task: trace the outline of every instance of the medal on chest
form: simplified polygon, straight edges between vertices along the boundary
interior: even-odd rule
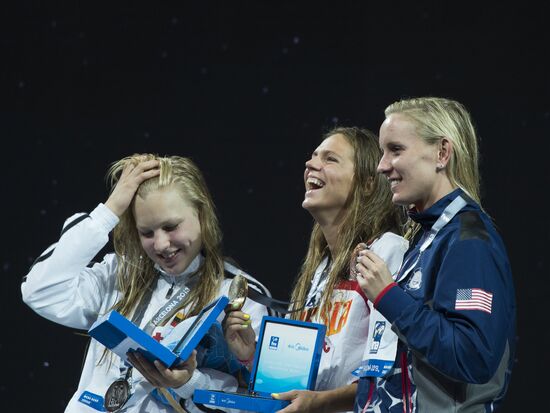
[[[110,385],[105,394],[104,401],[104,406],[107,412],[115,412],[122,408],[131,396],[132,367],[127,367],[125,375],[116,380]],[[123,369],[120,373],[124,374]]]
[[[111,384],[106,392],[104,400],[104,406],[107,411],[111,412],[115,412],[123,407],[129,398],[130,394],[130,387],[129,382],[124,378],[123,380],[122,378],[115,381]]]

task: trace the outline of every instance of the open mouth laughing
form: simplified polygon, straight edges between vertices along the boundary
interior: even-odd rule
[[[321,180],[315,177],[308,177],[306,181],[306,188],[308,192],[311,191],[317,190],[323,188],[326,184]]]

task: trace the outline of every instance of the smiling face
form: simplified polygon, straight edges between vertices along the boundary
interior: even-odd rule
[[[443,146],[436,144],[430,145],[418,136],[414,123],[402,114],[394,113],[387,117],[380,129],[380,146],[383,151],[383,156],[378,166],[378,172],[383,173],[389,180],[393,194],[392,201],[396,204],[407,206],[414,205],[420,211],[428,208],[441,198],[453,190],[445,172],[444,168],[448,160],[449,148],[450,143],[446,141]]]
[[[202,248],[201,229],[197,212],[174,185],[168,187],[152,191],[143,198],[136,196],[134,207],[134,215],[141,244],[147,255],[166,272],[173,275],[177,275],[183,273]]]
[[[305,189],[305,197],[302,206],[318,219],[321,215],[328,219],[333,219],[339,215],[347,200],[351,189],[354,173],[354,149],[343,134],[334,134],[325,139],[312,154],[311,159],[306,162],[306,168],[304,173]]]

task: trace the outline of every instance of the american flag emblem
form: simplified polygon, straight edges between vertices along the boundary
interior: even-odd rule
[[[471,289],[457,289],[455,305],[455,310],[477,310],[484,311],[490,314],[492,309],[492,302],[493,294],[477,288]]]

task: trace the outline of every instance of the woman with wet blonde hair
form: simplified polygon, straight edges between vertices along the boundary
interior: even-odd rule
[[[385,260],[372,251],[361,251],[356,260],[357,279],[366,295],[374,304],[371,321],[376,317],[386,328],[374,329],[367,346],[383,343],[388,370],[379,375],[368,370],[359,382],[355,408],[357,412],[449,412],[457,413],[494,411],[502,401],[507,389],[513,364],[515,343],[515,296],[512,275],[505,247],[491,220],[480,206],[477,136],[469,113],[461,103],[445,98],[426,97],[401,100],[388,106],[380,130],[380,146],[384,152],[377,169],[390,183],[393,203],[408,208],[411,244],[399,273],[395,276],[387,267]]]
[[[87,330],[102,315],[113,309],[126,316],[160,342],[170,346],[164,340],[181,321],[196,314],[206,305],[221,295],[227,295],[232,277],[239,273],[247,277],[251,286],[269,295],[262,285],[224,260],[221,253],[221,233],[212,200],[201,172],[190,159],[176,156],[165,157],[149,154],[136,154],[114,162],[108,173],[112,190],[105,204],[100,204],[89,214],[77,214],[67,220],[60,239],[37,259],[22,285],[23,300],[40,315],[69,327]],[[67,406],[66,412],[116,411],[137,412],[201,411],[191,400],[195,388],[235,391],[238,385],[237,378],[241,366],[224,345],[220,328],[219,340],[210,340],[218,346],[210,353],[203,347],[182,364],[169,369],[158,361],[151,363],[137,352],[129,355],[132,367],[123,362],[95,340],[91,340],[78,389]],[[250,300],[244,305],[255,317],[250,330],[256,332],[266,308]],[[107,242],[112,230],[115,253],[107,254],[101,263],[87,266]],[[223,353],[222,361],[207,355]]]
[[[128,157],[113,164],[108,173],[112,188],[115,188],[126,165],[134,165],[150,160],[156,160],[159,164],[159,177],[146,180],[138,187],[133,202],[138,198],[145,199],[148,194],[170,187],[176,187],[181,194],[194,208],[201,228],[202,254],[204,258],[200,268],[201,282],[190,292],[188,300],[191,305],[190,315],[195,315],[206,305],[214,299],[224,278],[224,263],[220,248],[222,235],[215,212],[215,208],[202,174],[190,159],[175,156],[169,157],[160,157],[148,154]],[[137,230],[132,204],[121,214],[119,224],[113,229],[113,241],[116,254],[122,258],[117,269],[117,283],[123,298],[114,306],[122,314],[127,315],[151,285],[157,277],[154,267],[155,261],[142,259],[143,250],[139,232]]]

